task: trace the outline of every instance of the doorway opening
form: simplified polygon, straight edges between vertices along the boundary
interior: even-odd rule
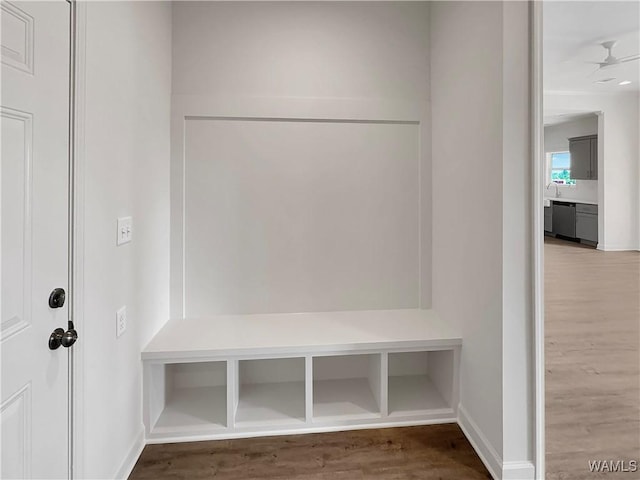
[[[637,65],[640,33],[640,6],[636,3],[610,2],[555,2],[534,6],[534,164],[534,191],[536,299],[536,424],[537,478],[579,479],[617,464],[629,469],[640,450],[640,370],[639,366],[640,266],[639,241],[640,209],[638,195],[640,190],[639,153],[637,136],[640,72]],[[579,16],[580,26],[568,36],[567,27]]]

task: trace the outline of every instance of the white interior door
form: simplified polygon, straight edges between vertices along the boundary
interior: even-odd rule
[[[51,2],[2,2],[1,56],[2,60],[1,117],[2,153],[1,162],[1,375],[2,478],[38,478],[55,479],[68,477],[68,349],[49,350],[48,341],[53,329],[67,326],[67,303],[61,308],[49,308],[49,294],[57,287],[67,290],[68,178],[69,40],[70,4],[63,0]]]

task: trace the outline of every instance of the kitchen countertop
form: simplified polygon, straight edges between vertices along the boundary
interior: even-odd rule
[[[586,200],[582,199],[577,199],[569,197],[561,197],[544,197],[544,206],[550,206],[549,202],[554,201],[563,202],[578,203],[594,205],[598,205],[597,201]]]

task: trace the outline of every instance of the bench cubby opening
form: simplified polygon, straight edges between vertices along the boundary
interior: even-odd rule
[[[223,429],[227,427],[227,363],[223,361],[210,362],[181,363],[169,364],[156,364],[151,366],[150,387],[153,393],[151,412],[151,421],[154,433],[167,432],[190,432],[209,431],[217,429]]]
[[[459,359],[462,341],[458,333],[431,310],[403,310],[326,312],[295,314],[258,314],[170,320],[143,351],[144,389],[144,412],[147,443],[176,442],[329,431],[340,429],[454,422],[457,416]]]
[[[305,423],[305,358],[283,358],[274,359],[238,360],[237,365],[237,401],[235,411],[235,426],[239,428],[275,425],[287,425]]]
[[[351,419],[355,420],[377,418],[381,417],[382,394],[381,383],[381,354],[357,354],[353,355],[329,356],[318,356],[313,358],[313,421],[330,421],[336,419]]]
[[[453,410],[455,374],[455,350],[438,350],[435,351],[388,353],[388,409],[390,417],[420,415],[441,411]]]

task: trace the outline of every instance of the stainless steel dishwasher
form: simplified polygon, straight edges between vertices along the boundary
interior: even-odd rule
[[[571,238],[575,238],[576,234],[576,204],[569,202],[558,202],[554,200],[553,203],[552,219],[553,233]]]

